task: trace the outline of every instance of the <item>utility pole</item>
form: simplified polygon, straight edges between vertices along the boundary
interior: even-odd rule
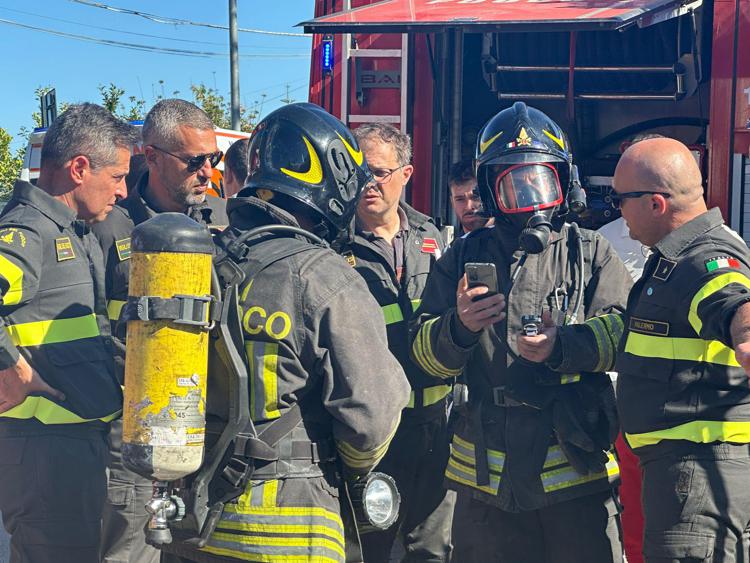
[[[282,103],[289,104],[293,103],[294,101],[290,96],[290,92],[289,88],[290,88],[289,84],[286,84],[285,89],[286,87],[286,93],[285,97],[280,100]]]
[[[237,0],[229,0],[229,21],[230,43],[230,64],[231,86],[231,127],[235,130],[240,130],[240,104],[239,81],[238,35],[237,22]]]

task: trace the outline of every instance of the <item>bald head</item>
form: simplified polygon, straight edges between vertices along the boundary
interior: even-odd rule
[[[617,191],[631,191],[648,190],[663,191],[671,194],[670,203],[675,209],[686,210],[695,204],[702,205],[703,190],[701,173],[693,156],[687,147],[682,143],[673,139],[663,137],[643,140],[631,145],[623,154],[618,164],[615,174],[615,184],[620,184]]]

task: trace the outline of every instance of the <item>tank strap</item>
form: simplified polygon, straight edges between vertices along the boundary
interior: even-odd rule
[[[214,300],[211,296],[201,296],[177,294],[170,298],[165,298],[154,296],[129,296],[121,312],[120,321],[125,322],[133,320],[148,321],[168,320],[180,324],[205,327],[210,327],[216,316],[215,307],[212,307]]]

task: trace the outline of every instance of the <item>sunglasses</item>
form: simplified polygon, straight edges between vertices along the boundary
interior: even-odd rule
[[[155,145],[150,145],[159,151],[167,154],[183,162],[187,165],[187,171],[193,173],[199,170],[204,164],[208,160],[212,168],[215,168],[221,161],[223,154],[220,150],[213,153],[202,154],[191,157],[184,157],[173,153]]]
[[[670,198],[672,194],[658,191],[632,191],[634,192],[618,193],[613,192],[611,195],[611,204],[614,209],[621,209],[622,201],[626,199],[634,199],[639,198],[645,195],[661,195],[666,198]]]

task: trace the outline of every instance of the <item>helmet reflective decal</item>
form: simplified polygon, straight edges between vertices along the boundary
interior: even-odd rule
[[[286,169],[287,168],[280,168],[281,172],[293,178],[311,184],[320,184],[323,179],[323,170],[318,156],[314,148],[308,139],[304,135],[302,138],[307,148],[310,161],[310,166],[308,170],[304,172],[298,172]]]
[[[501,136],[503,132],[502,131],[490,138],[489,140],[485,141],[480,141],[480,154],[485,152],[488,147],[500,136]]]
[[[354,160],[357,165],[361,166],[364,158],[361,150],[356,150],[337,132],[338,137],[340,138],[344,145],[346,149]]]
[[[554,207],[562,203],[563,198],[558,175],[554,166],[541,163],[515,165],[505,170],[500,171],[495,181],[495,193],[500,210],[505,213],[520,213],[537,211]]]
[[[561,149],[565,150],[565,148],[563,140],[553,135],[549,132],[543,129],[543,133],[549,138],[559,145]]]

